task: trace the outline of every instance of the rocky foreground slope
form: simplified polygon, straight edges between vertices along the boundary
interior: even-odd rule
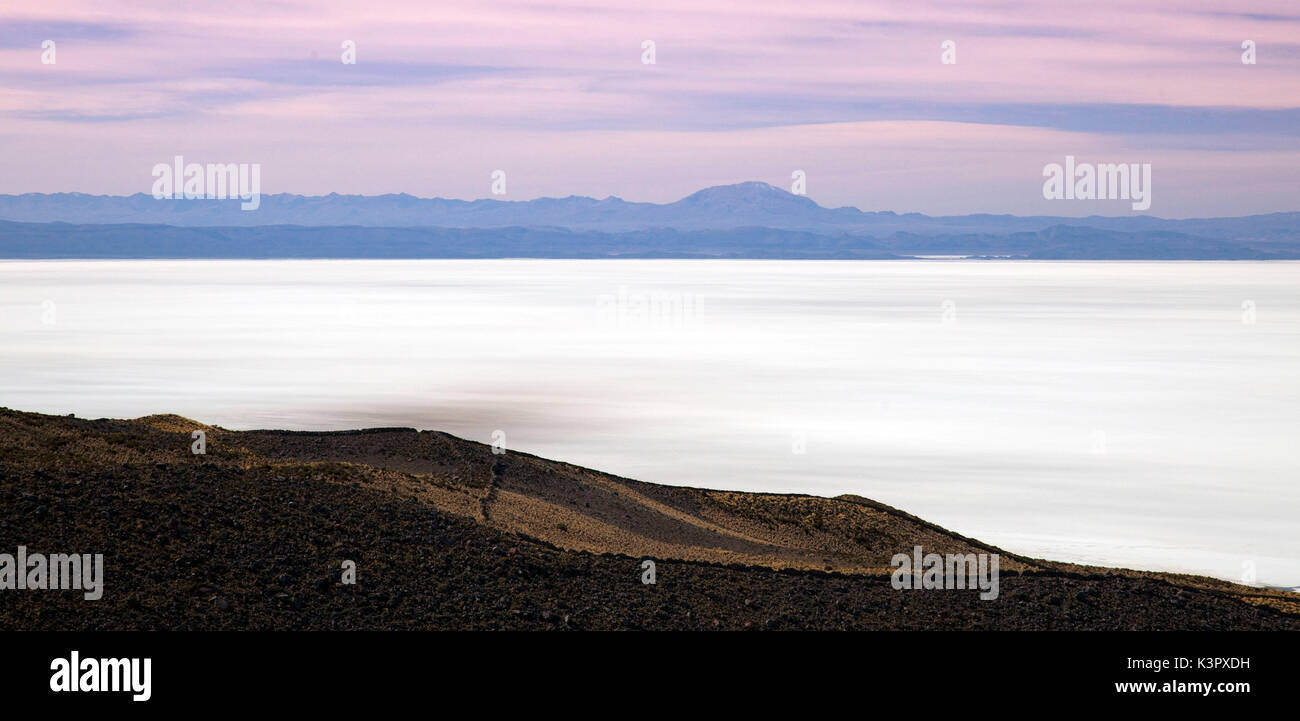
[[[337,433],[231,432],[174,416],[92,421],[0,410],[0,554],[23,546],[35,553],[104,553],[104,598],[89,602],[73,591],[0,590],[0,629],[1300,629],[1300,596],[1195,577],[1074,566],[1015,556],[866,499],[723,492],[642,483],[516,452],[495,456],[487,446],[435,432],[389,429]],[[983,602],[975,590],[895,590],[889,583],[889,559],[918,545],[936,553],[1000,553],[1000,594]],[[656,561],[656,584],[642,584],[642,559]],[[206,432],[206,455],[190,452],[195,429]],[[345,560],[356,562],[356,584],[340,583]]]

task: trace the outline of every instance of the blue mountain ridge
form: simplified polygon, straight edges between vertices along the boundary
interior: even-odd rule
[[[878,258],[935,255],[999,256],[1029,258],[1280,259],[1300,257],[1300,212],[1226,218],[1166,219],[1146,215],[1070,217],[978,214],[942,217],[821,206],[813,200],[758,181],[706,188],[674,202],[662,204],[573,196],[522,201],[421,198],[406,194],[305,196],[292,194],[263,195],[257,211],[241,211],[239,200],[160,200],[144,194],[109,196],[74,193],[0,195],[0,224],[0,257],[685,257]],[[219,238],[224,250],[210,247]]]

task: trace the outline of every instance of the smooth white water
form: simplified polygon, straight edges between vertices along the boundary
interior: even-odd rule
[[[104,261],[0,262],[0,406],[85,417],[132,417],[168,411],[230,428],[336,429],[372,426],[435,428],[488,443],[500,428],[511,448],[648,481],[725,489],[864,495],[1013,551],[1063,560],[1204,573],[1239,581],[1252,564],[1260,584],[1300,586],[1300,263],[1259,263],[464,260],[460,261]]]

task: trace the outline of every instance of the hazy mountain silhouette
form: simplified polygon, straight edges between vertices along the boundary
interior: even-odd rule
[[[1300,259],[1300,244],[1271,246],[1269,250],[1208,238],[1164,231],[1130,233],[1066,226],[1003,235],[987,234],[926,235],[898,233],[882,238],[843,233],[827,234],[762,227],[707,230],[650,229],[614,233],[553,228],[393,228],[349,226],[186,227],[136,224],[74,225],[63,223],[13,223],[0,220],[0,258],[407,258],[686,258],[715,259],[884,259],[936,255],[1038,259],[1217,260]]]
[[[263,195],[258,211],[242,211],[239,200],[158,200],[144,194],[121,197],[68,193],[0,196],[0,258],[262,257],[451,258],[457,257],[680,258],[884,258],[920,255],[959,255],[1070,259],[1300,259],[1300,212],[1228,218],[1171,220],[1148,216],[1070,218],[1050,216],[975,215],[938,217],[822,207],[813,200],[758,181],[706,188],[672,203],[658,204],[574,196],[526,201],[425,199],[409,195]]]
[[[417,197],[405,194],[369,196],[347,195],[306,196],[291,194],[263,195],[258,211],[240,211],[238,200],[158,200],[144,193],[127,196],[101,196],[76,193],[0,195],[0,219],[24,222],[62,222],[82,224],[144,223],[183,226],[237,226],[268,225],[491,228],[496,227],[552,227],[610,232],[662,228],[689,230],[758,227],[819,232],[840,231],[882,236],[897,232],[931,234],[1027,232],[1062,225],[1129,232],[1163,230],[1233,241],[1296,240],[1300,233],[1300,212],[1230,218],[1171,220],[1148,216],[1092,217],[1026,216],[978,214],[936,217],[913,213],[900,215],[890,211],[866,212],[852,207],[826,208],[809,199],[758,181],[706,188],[669,204],[629,202],[613,196],[601,199],[577,196],[522,201],[485,199],[471,201]]]

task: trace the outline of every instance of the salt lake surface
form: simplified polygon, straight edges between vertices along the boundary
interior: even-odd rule
[[[501,429],[508,447],[647,481],[711,488],[867,496],[1008,550],[1060,560],[1201,573],[1274,585],[1300,586],[1300,264],[1284,262],[678,261],[455,260],[447,261],[0,261],[0,406],[86,417],[134,417],[168,411],[230,428],[340,429],[384,425],[437,429],[487,443]]]

